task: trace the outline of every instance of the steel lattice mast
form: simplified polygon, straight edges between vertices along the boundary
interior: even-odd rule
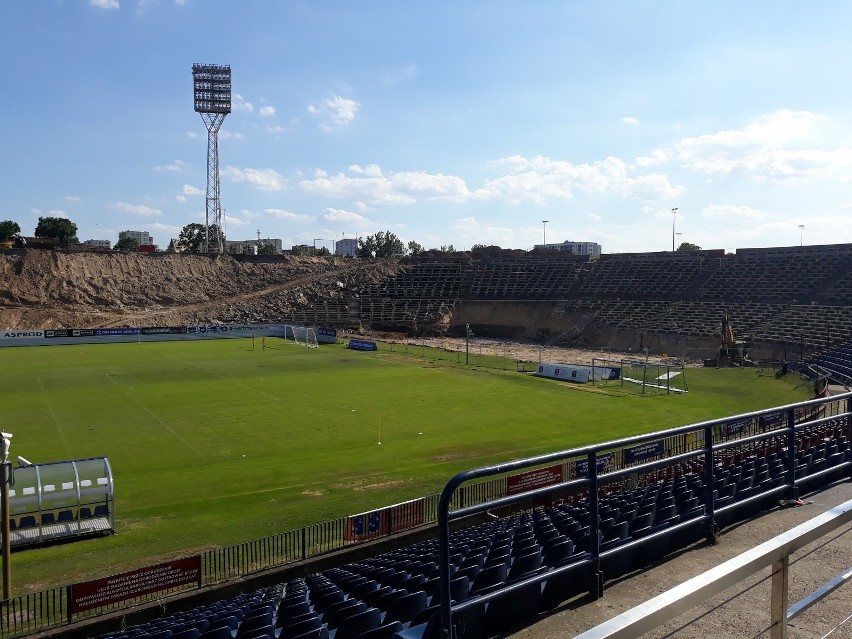
[[[208,132],[206,203],[204,251],[211,252],[209,232],[212,216],[216,227],[215,245],[217,253],[222,254],[224,250],[222,219],[222,210],[220,200],[220,187],[218,145],[218,132],[227,114],[231,112],[231,69],[229,65],[193,64],[192,70],[194,85],[194,110],[200,114]]]

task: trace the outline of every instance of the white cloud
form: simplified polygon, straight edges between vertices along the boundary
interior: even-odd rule
[[[671,147],[656,149],[649,155],[636,158],[637,166],[646,167],[673,161],[692,171],[719,177],[725,177],[737,174],[757,183],[802,183],[814,178],[828,178],[843,179],[852,173],[852,147],[819,148],[825,144],[821,136],[821,129],[827,122],[827,118],[810,112],[780,109],[771,113],[762,115],[741,129],[730,129],[682,139]]]
[[[669,152],[663,149],[656,149],[648,156],[641,156],[636,159],[637,166],[646,167],[663,163],[668,161],[670,158]]]
[[[224,216],[225,227],[239,226],[246,226],[252,223],[248,220],[242,219],[225,214]]]
[[[200,195],[204,195],[205,191],[199,188],[186,184],[184,184],[182,188],[182,193],[185,195],[195,196]]]
[[[158,232],[162,232],[166,234],[170,237],[175,236],[182,230],[181,226],[172,225],[155,222],[147,222],[146,227],[154,233]],[[167,242],[164,244],[168,244],[168,240]]]
[[[354,176],[341,173],[330,177],[325,171],[317,170],[314,174],[314,179],[300,181],[299,186],[306,192],[333,198],[346,198],[362,202],[387,205],[414,204],[417,195],[427,199],[442,199],[463,200],[469,197],[470,193],[463,180],[459,177],[421,172],[402,172],[385,175],[377,164],[364,167],[354,165],[348,168]]]
[[[253,104],[245,100],[242,95],[238,94],[233,94],[232,98],[232,102],[231,106],[233,111],[242,111],[253,112],[254,108]]]
[[[116,9],[120,8],[118,0],[90,0],[90,6],[96,7],[102,9]]]
[[[165,171],[170,172],[182,172],[186,170],[190,165],[182,160],[176,160],[171,163],[166,165],[157,165],[153,167],[153,170],[157,172],[161,172]]]
[[[311,220],[310,216],[294,213],[283,209],[273,208],[267,208],[260,212],[253,212],[244,208],[240,212],[246,219],[276,219],[296,221],[307,221]]]
[[[259,111],[259,117],[274,117],[276,114],[276,109],[272,106],[266,106],[262,107]]]
[[[307,112],[319,119],[320,119],[319,126],[323,131],[330,132],[348,125],[353,121],[361,104],[355,100],[335,95],[330,98],[322,100],[317,103],[308,105]]]
[[[66,195],[64,199],[69,202],[77,202],[81,201],[81,197],[74,195]]]
[[[325,221],[333,223],[339,223],[355,225],[364,225],[372,223],[368,218],[356,213],[340,209],[332,208],[326,208],[325,213],[322,217]]]
[[[384,73],[380,76],[381,83],[385,86],[391,86],[414,79],[419,73],[417,65],[413,63],[409,63],[399,68],[391,70]]]
[[[244,139],[245,135],[241,133],[236,133],[228,131],[223,129],[218,134],[219,139]]]
[[[635,125],[639,124],[639,122],[638,118],[631,116],[626,116],[621,118],[621,122],[630,125]]]
[[[633,177],[629,175],[630,167],[619,158],[609,157],[601,162],[577,164],[562,160],[556,160],[543,156],[529,157],[511,156],[495,161],[494,165],[507,171],[505,175],[486,181],[485,185],[475,190],[474,198],[485,200],[503,200],[513,203],[528,201],[541,204],[554,199],[571,199],[576,191],[593,193],[611,190],[623,196],[637,197],[648,200],[674,196],[683,192],[683,187],[671,185],[667,177],[659,174],[642,175]]]
[[[281,191],[286,189],[286,181],[279,173],[272,169],[262,169],[244,168],[229,166],[221,170],[221,175],[229,178],[235,182],[242,182],[247,184],[251,187],[259,190],[272,191]]]
[[[199,133],[192,131],[188,131],[186,134],[189,139],[196,139],[200,137]]]
[[[63,218],[67,219],[69,217],[65,211],[57,209],[52,209],[48,211],[48,217],[54,217]]]
[[[187,200],[188,199],[184,196],[182,195],[176,195],[175,198],[177,202],[181,203],[185,203]]]
[[[515,231],[512,229],[481,222],[474,217],[466,217],[455,220],[451,227],[458,235],[461,240],[466,243],[466,248],[470,248],[474,244],[479,244],[505,246],[511,246],[515,240]],[[455,246],[456,250],[462,250],[463,246]]]
[[[701,210],[701,215],[705,217],[718,218],[753,219],[763,219],[771,216],[769,213],[743,205],[716,205],[712,204]]]
[[[135,205],[123,202],[117,202],[114,207],[120,211],[146,217],[159,217],[163,215],[163,211],[144,205]]]

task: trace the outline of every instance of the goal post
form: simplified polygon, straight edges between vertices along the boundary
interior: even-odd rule
[[[284,337],[285,343],[291,343],[304,348],[318,348],[318,343],[316,329],[312,327],[297,325],[285,325],[284,330]]]
[[[592,378],[595,385],[619,384],[627,393],[650,394],[688,393],[684,364],[664,361],[659,362],[634,359],[625,359],[617,360],[594,358],[592,364]]]

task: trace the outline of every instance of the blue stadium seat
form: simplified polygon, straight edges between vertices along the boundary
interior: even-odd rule
[[[417,591],[396,599],[389,606],[382,620],[383,625],[397,620],[398,621],[405,624],[410,623],[419,612],[427,607],[428,601],[426,592],[422,591]]]
[[[376,608],[369,608],[344,618],[333,633],[330,630],[330,638],[333,634],[333,639],[355,639],[361,634],[367,631],[374,630],[382,625],[381,612]]]

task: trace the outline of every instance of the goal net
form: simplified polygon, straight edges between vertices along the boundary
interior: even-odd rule
[[[606,386],[613,390],[616,385],[621,391],[630,394],[659,394],[682,393],[688,392],[686,377],[683,365],[679,363],[646,361],[629,359],[613,360],[594,358],[592,367],[593,373],[592,378],[595,385]]]
[[[317,348],[318,346],[316,331],[314,327],[301,326],[297,325],[285,325],[285,342],[291,343],[306,348]]]

